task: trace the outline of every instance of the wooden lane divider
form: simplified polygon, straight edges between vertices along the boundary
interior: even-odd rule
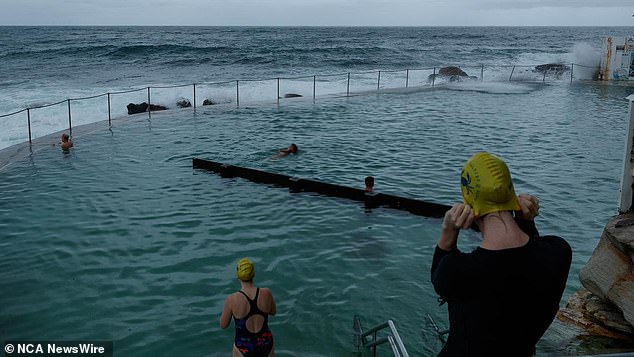
[[[427,217],[442,218],[450,206],[382,193],[372,192],[366,192],[362,189],[353,188],[314,180],[292,177],[286,175],[220,163],[203,159],[193,158],[193,167],[218,173],[222,177],[238,177],[247,179],[253,182],[267,184],[284,187],[288,187],[291,192],[315,192],[324,195],[364,202],[367,207],[388,207],[407,211],[413,214]]]

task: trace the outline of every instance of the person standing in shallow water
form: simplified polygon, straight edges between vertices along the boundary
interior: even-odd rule
[[[62,133],[60,145],[62,149],[62,150],[67,151],[71,148],[73,147],[73,143],[70,139],[69,135],[64,133],[63,135]]]
[[[559,308],[559,303],[566,285],[572,257],[571,248],[565,240],[556,236],[539,236],[534,220],[539,213],[539,202],[536,197],[522,194],[516,197],[508,167],[502,160],[490,153],[482,152],[474,154],[464,165],[461,175],[461,187],[464,203],[458,203],[445,213],[438,242],[434,253],[431,271],[432,283],[442,302],[448,302],[449,324],[449,336],[439,356],[534,356],[536,344],[552,322]],[[482,233],[482,241],[476,249],[469,253],[463,253],[456,247],[459,231],[470,227],[474,222]]]
[[[374,177],[370,176],[366,176],[364,182],[365,180],[365,192],[373,192],[374,184]]]
[[[234,357],[247,356],[259,357],[264,356],[274,356],[274,344],[273,337],[268,325],[268,315],[276,315],[276,305],[272,294],[268,288],[259,288],[254,286],[253,281],[255,270],[253,263],[247,257],[238,261],[236,273],[241,285],[241,289],[226,298],[220,320],[220,327],[224,329],[228,328],[233,317],[235,324],[235,337],[232,351]]]

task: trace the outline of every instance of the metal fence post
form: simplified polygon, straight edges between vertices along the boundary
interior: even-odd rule
[[[409,76],[409,69],[406,69],[406,88],[408,88]]]
[[[315,103],[316,93],[316,75],[314,75],[313,78],[313,103]]]
[[[279,106],[280,96],[280,79],[278,76],[277,81],[277,103]]]
[[[381,91],[380,90],[380,85],[381,71],[378,71],[377,86],[377,92]]]
[[[347,87],[346,96],[349,97],[350,91],[350,72],[348,72],[347,75]]]
[[[31,131],[31,127],[30,112],[30,108],[27,108],[27,118],[28,126],[29,140],[30,145],[32,141]]]
[[[236,106],[239,107],[239,80],[236,80]]]
[[[148,119],[151,119],[151,101],[150,88],[148,85],[147,89],[148,105]]]
[[[108,112],[108,116],[109,126],[110,127],[112,126],[111,121],[111,106],[110,93],[107,93]]]
[[[71,106],[70,104],[71,100],[69,99],[67,100],[68,106],[68,111],[69,129],[69,136],[73,137],[72,136],[72,130],[71,113]]]
[[[515,66],[513,66],[512,71],[509,77],[509,81],[513,80],[512,79],[512,76],[514,72]]]
[[[483,76],[484,66],[482,63],[481,68],[481,81],[483,81]]]
[[[432,87],[436,86],[435,85],[436,72],[436,68],[434,66],[433,70],[432,83]]]
[[[193,107],[195,113],[196,111],[196,85],[197,84],[193,83]]]
[[[542,82],[545,82],[546,71],[545,70],[543,74],[543,78]]]
[[[573,80],[574,66],[574,63],[571,64],[571,70],[570,81],[572,84]]]

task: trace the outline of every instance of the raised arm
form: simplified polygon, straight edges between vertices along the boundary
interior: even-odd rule
[[[474,219],[473,211],[470,206],[460,203],[456,203],[453,207],[446,212],[442,224],[440,236],[437,246],[441,249],[446,251],[450,251],[456,248],[459,231],[470,227]]]
[[[438,242],[434,253],[431,270],[431,279],[437,293],[442,297],[448,297],[452,294],[453,288],[457,283],[459,286],[460,274],[455,274],[455,265],[442,259],[446,257],[460,252],[457,247],[457,241],[460,230],[468,228],[472,225],[474,218],[473,211],[470,206],[460,203],[456,203],[451,209],[447,211],[444,217]]]

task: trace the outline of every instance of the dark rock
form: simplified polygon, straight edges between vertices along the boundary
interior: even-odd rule
[[[181,108],[185,108],[190,107],[192,106],[191,102],[186,98],[180,98],[176,103],[177,107]]]
[[[564,64],[550,63],[548,64],[536,65],[533,71],[534,72],[547,75],[553,75],[558,78],[564,73],[570,70],[570,67]]]
[[[128,114],[130,115],[144,112],[146,111],[148,107],[147,103],[144,102],[140,104],[129,103],[127,106]]]
[[[284,93],[284,98],[291,98],[302,97],[302,95],[294,93],[286,93],[285,95]]]
[[[127,106],[128,114],[130,115],[144,112],[148,110],[148,104],[144,102],[139,104],[129,103]],[[165,110],[167,109],[167,107],[159,105],[150,104],[149,108],[151,112],[152,111],[156,111]]]
[[[553,72],[557,72],[562,73],[566,71],[570,70],[570,67],[564,64],[552,63],[548,63],[550,64],[544,64],[535,66],[535,71],[538,72],[546,72],[548,73]]]
[[[457,67],[450,66],[448,67],[442,67],[437,74],[432,74],[428,76],[428,83],[436,80],[439,78],[445,79],[451,82],[458,81],[464,79],[478,79],[474,76],[470,76],[465,72]]]
[[[451,67],[443,67],[439,70],[438,74],[442,76],[463,76],[465,77],[469,75],[458,67],[453,67],[449,66]]]
[[[159,111],[168,109],[167,107],[160,105],[158,105],[150,104],[150,111]]]
[[[204,106],[217,104],[215,102],[210,99],[206,98],[203,102],[202,105]]]

